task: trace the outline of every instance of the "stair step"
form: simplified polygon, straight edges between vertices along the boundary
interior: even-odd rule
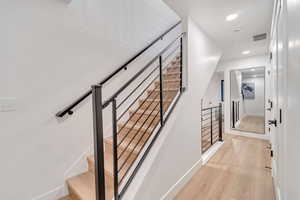
[[[150,126],[151,125],[144,125],[142,128],[140,124],[135,125],[130,122],[126,126],[126,128],[130,129],[132,126],[134,130],[139,130],[139,136],[136,136],[135,139],[129,138],[126,137],[122,142],[121,144],[119,139],[118,141],[120,144],[118,147],[118,154],[121,155],[121,153],[125,151],[129,153],[132,152],[136,154],[138,153],[144,144],[146,140],[150,137],[150,133],[155,129],[155,125],[160,121],[158,120],[156,120],[154,124]],[[105,148],[113,149],[112,148],[113,144],[113,140],[111,136],[110,138],[105,139]],[[144,132],[147,131],[146,133]]]
[[[163,79],[165,80],[176,79],[180,79],[180,72],[178,73],[179,72],[174,73],[176,72],[169,73],[169,72],[165,74],[163,74]]]
[[[149,129],[152,130],[150,126],[154,125],[152,124],[156,124],[156,122],[160,120],[160,116],[158,113],[155,117],[155,115],[148,115],[138,114],[134,114],[130,119],[129,121],[123,124],[119,124],[119,130],[123,131],[123,130],[127,129],[129,131],[132,129],[138,130],[145,131],[149,132]]]
[[[151,110],[159,111],[160,109],[160,100],[158,99],[153,100],[149,99],[145,100],[140,100],[139,102],[140,108],[138,109],[142,110],[153,111]],[[172,100],[168,99],[164,99],[163,107],[164,111],[168,109],[168,108],[172,102]]]
[[[74,200],[96,200],[95,193],[95,181],[94,174],[89,172],[85,172],[85,173],[79,175],[71,178],[67,180],[67,182],[71,199]]]
[[[59,199],[60,200],[73,200],[70,196],[66,196]]]
[[[162,75],[180,75],[182,73],[180,71],[176,71],[172,72],[173,71],[168,71]],[[180,76],[178,76],[178,77],[179,77]]]
[[[122,179],[126,172],[132,165],[137,157],[137,155],[136,154],[132,154],[130,155],[127,153],[118,160],[118,165],[119,169],[122,167],[118,174],[119,178],[118,176],[119,181]],[[105,182],[108,183],[111,188],[113,188],[113,154],[110,152],[105,152],[104,156],[105,172]],[[90,172],[94,174],[95,169],[94,166],[94,157],[93,155],[89,155],[87,159],[88,163],[88,167],[89,171]],[[126,161],[127,156],[129,156],[129,157]],[[124,163],[124,167],[123,165]]]
[[[125,127],[127,126],[123,127],[121,124],[120,127],[120,131],[118,133],[118,142],[121,142],[125,137],[129,139],[139,140],[141,137],[143,138],[141,140],[145,141],[147,137],[142,137],[144,135],[144,134],[148,134],[149,136],[150,132],[148,131],[143,131],[136,129],[132,129]]]
[[[180,72],[181,69],[179,64],[174,64],[176,65],[172,65],[172,66],[167,68],[167,70],[166,68],[167,72]]]
[[[180,86],[180,79],[171,79],[169,80],[164,80],[163,82],[163,86],[164,90],[166,88],[179,88]],[[160,81],[156,81],[155,83],[155,87],[158,88],[159,88],[160,84]]]
[[[175,97],[179,90],[179,88],[166,88],[168,89],[164,89],[163,92],[164,99],[173,99]],[[150,90],[146,91],[148,92],[148,98],[159,98],[160,96],[160,89],[156,89],[152,90]]]
[[[130,115],[130,120],[135,121],[139,120],[139,122],[143,122],[146,121],[146,123],[151,122],[152,122],[153,119],[157,117],[159,118],[159,114],[157,110],[145,110],[139,109],[139,110],[135,112],[131,112],[129,113]]]
[[[158,110],[154,110],[152,113],[152,110],[148,110],[140,109],[135,112],[136,111],[129,111],[130,116],[134,114],[145,115],[149,115],[156,116],[159,111]]]

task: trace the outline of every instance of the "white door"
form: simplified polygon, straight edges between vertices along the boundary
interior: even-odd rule
[[[285,44],[285,30],[286,30],[283,16],[282,15],[282,4],[281,0],[277,0],[278,5],[277,10],[277,19],[274,25],[276,26],[274,30],[271,46],[273,57],[271,61],[271,86],[272,84],[271,92],[271,96],[273,104],[273,109],[271,110],[270,117],[272,121],[277,123],[270,125],[270,132],[273,154],[272,164],[274,177],[275,185],[282,190],[284,188],[283,184],[284,170],[284,132],[283,125],[284,125],[282,116],[284,111],[284,104],[286,96],[285,82],[286,80],[285,74],[286,66]]]

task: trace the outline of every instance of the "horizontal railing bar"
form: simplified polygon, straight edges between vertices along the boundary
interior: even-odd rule
[[[149,140],[151,136],[151,134],[146,140],[142,146],[139,150],[137,154],[138,155],[139,155],[141,151],[144,147],[145,145]],[[137,144],[136,143],[134,150],[138,144],[142,139],[143,138],[150,127],[149,125],[146,130],[140,138]],[[127,169],[124,175],[120,181],[120,183],[121,183],[128,173],[131,167]],[[156,118],[158,116],[159,112],[155,115],[155,118],[153,118],[150,124],[152,124],[152,123]],[[131,155],[126,158],[129,159]],[[133,151],[132,150],[130,154],[132,154]],[[156,124],[156,128],[157,126],[159,124]],[[160,104],[155,105],[157,106]],[[156,109],[155,107],[154,111]]]
[[[117,108],[121,107],[121,106],[135,91],[143,84],[145,80],[149,78],[151,75],[152,74],[153,74],[155,70],[159,68],[159,66],[158,66],[154,68],[146,78],[142,81],[141,82],[126,98],[117,106]],[[175,50],[174,50],[169,54],[167,54],[169,55],[162,60],[165,61],[177,50],[178,50],[179,45],[177,46],[176,46]],[[148,86],[154,82],[155,80],[159,75],[158,74],[155,78]],[[142,91],[144,92],[148,87],[144,90]],[[167,68],[167,67],[168,66],[164,67]]]
[[[140,119],[140,118],[137,120],[136,121],[127,133],[122,139],[118,145],[119,146],[125,139],[134,128]],[[153,101],[147,106],[146,110],[145,108],[142,114],[144,114],[148,108],[149,108],[153,105],[155,105],[155,101]],[[123,152],[119,155],[118,159],[121,158],[121,157],[126,150],[129,145],[127,145],[127,146]],[[140,127],[138,131],[141,131],[139,130],[143,127]],[[128,123],[126,123],[122,128],[126,126],[125,125]],[[158,95],[155,96],[155,97],[156,98]],[[144,100],[143,104],[145,102]],[[151,115],[147,116],[150,117],[150,116]],[[128,122],[130,120],[126,121]],[[132,116],[134,116],[133,114]]]
[[[117,107],[118,108],[120,108],[133,93],[147,80],[155,71],[156,70],[158,69],[158,66],[156,67],[148,74],[146,78],[141,81],[135,89],[131,92],[130,93],[130,94],[126,96],[123,100]],[[151,82],[148,86],[153,83],[157,76],[156,76],[152,82],[151,80]],[[143,93],[148,87],[141,92]]]
[[[157,138],[160,134],[161,131],[164,126],[160,126],[150,143],[149,145],[146,149],[144,153],[139,161],[137,165],[133,171],[133,172],[130,176],[128,180],[121,191],[119,196],[122,197],[128,188],[130,184],[135,176],[137,172],[141,166],[143,162],[147,156],[150,150],[155,142]],[[165,119],[166,121],[169,117],[174,108],[178,102],[182,94],[180,93],[178,97],[175,101],[173,105],[174,105],[170,110],[168,115],[167,115]],[[148,141],[150,137],[149,137],[147,141],[145,142],[140,151],[142,150]]]
[[[132,119],[132,118],[137,112],[145,103],[147,101],[143,101],[142,104],[139,105],[137,109],[135,109],[135,111],[133,113],[126,122],[121,128],[119,131],[120,132],[122,131],[124,127],[128,124],[129,120]],[[147,98],[154,93],[154,89],[147,97]],[[130,133],[126,134],[124,138],[122,139],[120,143],[122,143],[123,139]],[[149,106],[150,106],[152,105],[148,105],[145,110],[149,108]],[[156,85],[155,90],[157,87]],[[143,114],[145,112],[144,110]],[[123,112],[122,116],[124,114]],[[129,106],[128,109],[130,108]]]
[[[110,102],[115,98],[125,89],[141,74],[157,60],[163,53],[171,47],[174,43],[175,42],[182,37],[183,37],[184,33],[182,33],[175,39],[165,48],[156,56],[142,69],[136,74],[126,83],[118,90],[107,100],[103,103],[103,108],[107,107]]]
[[[130,59],[126,62],[120,67],[113,72],[101,81],[98,85],[102,85],[104,84],[121,71],[125,69],[126,70],[128,65],[131,63],[155,44],[180,24],[181,24],[181,21],[179,21],[167,30],[161,35],[155,39],[148,45],[143,49],[136,54]],[[71,114],[73,113],[72,109],[74,108],[90,95],[92,94],[92,90],[90,89],[80,97],[68,106],[63,109],[57,113],[56,112],[56,117],[63,117],[64,115],[68,113]]]
[[[215,106],[213,107],[203,108],[202,111],[205,111],[211,109],[219,108],[221,106]]]
[[[139,95],[125,110],[126,111],[122,111],[124,112],[119,116],[117,120],[119,121],[126,113],[131,107],[132,106],[134,105],[132,104],[135,104],[137,100],[141,99],[140,98],[144,93],[147,89],[149,89],[150,86],[157,80],[158,76],[156,76],[147,86]],[[140,105],[134,113],[134,115],[137,111],[141,106]],[[156,86],[155,89],[157,88]]]
[[[132,150],[126,158],[119,170],[119,171],[123,168],[125,164],[132,154],[136,148],[147,132],[144,132],[140,138],[138,140],[138,142],[137,142]],[[158,114],[158,112],[155,117],[151,120],[151,122],[148,127],[147,125],[146,131],[147,130],[151,127],[152,124],[155,120]],[[139,132],[146,123],[148,120],[150,116],[150,114],[145,121],[138,131]],[[126,148],[128,148],[128,147],[132,142],[138,134],[136,134],[131,140],[128,144]],[[156,109],[159,104],[160,103],[157,103],[154,108],[155,109],[152,109],[151,113],[156,110]]]
[[[179,49],[180,45],[177,45],[173,51],[168,54],[168,55],[163,58],[163,62],[164,62],[175,52]]]

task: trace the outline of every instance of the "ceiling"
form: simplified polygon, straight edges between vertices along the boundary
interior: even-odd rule
[[[243,78],[256,77],[264,77],[265,75],[265,68],[263,67],[254,67],[256,68],[251,68],[242,70],[238,70],[241,71],[242,75]]]
[[[273,4],[273,0],[185,0],[187,1],[179,0],[164,0],[181,14],[191,16],[194,20],[217,44],[223,51],[223,55],[222,60],[229,60],[233,59],[266,54],[267,52],[269,41],[269,35],[271,27]],[[267,33],[267,39],[262,41],[253,42],[252,36],[263,33]],[[239,16],[237,19],[230,22],[226,21],[226,16],[233,13],[237,13]],[[250,54],[243,56],[242,51],[250,50]],[[240,29],[240,32],[234,32],[233,29]]]

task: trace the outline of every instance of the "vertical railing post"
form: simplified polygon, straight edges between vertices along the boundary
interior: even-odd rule
[[[237,109],[237,102],[235,102],[235,124],[238,120],[237,113],[238,112]]]
[[[92,86],[92,91],[93,113],[93,118],[94,140],[94,148],[95,170],[95,182],[96,200],[105,200],[105,181],[104,162],[104,158],[103,137],[103,126],[102,105],[102,87],[98,85],[94,85],[96,86]]]
[[[233,125],[232,123],[232,128],[235,128],[235,104],[233,100],[232,102],[232,121]]]
[[[211,145],[213,145],[213,110],[211,107],[210,109],[211,123]]]
[[[165,125],[164,124],[164,116],[163,118],[164,114],[164,107],[163,102],[164,104],[163,97],[163,71],[162,69],[163,65],[162,56],[160,56],[159,59],[159,68],[160,84],[160,118],[161,126]]]
[[[238,115],[237,113],[238,117],[238,122],[240,118],[240,102],[238,100],[238,110],[237,108]]]
[[[223,120],[222,107],[222,103],[220,103],[219,106],[219,141],[223,141],[223,126],[222,128],[223,124]]]
[[[118,175],[118,149],[117,132],[117,111],[116,98],[114,98],[112,102],[112,117],[113,139],[113,168],[114,174],[113,172],[114,184],[114,200],[118,200],[119,198],[119,193],[118,188],[119,184]]]
[[[180,41],[180,92],[183,92],[183,39],[181,36]]]

